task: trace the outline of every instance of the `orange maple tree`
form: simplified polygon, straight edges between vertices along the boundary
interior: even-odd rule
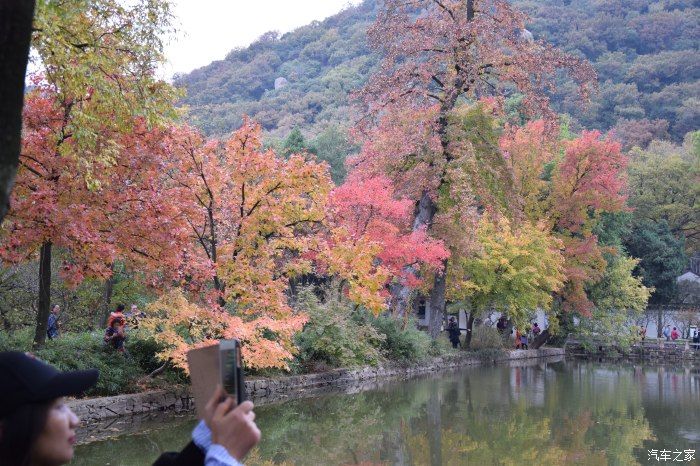
[[[170,202],[170,189],[159,172],[161,140],[160,130],[150,129],[138,117],[133,121],[131,132],[118,133],[106,128],[95,146],[96,155],[86,175],[86,168],[77,155],[76,139],[68,129],[67,104],[60,100],[54,88],[39,81],[35,90],[26,97],[23,140],[19,167],[9,215],[3,227],[0,254],[4,260],[14,263],[30,260],[39,252],[39,309],[35,342],[41,345],[45,337],[51,286],[52,248],[57,247],[66,253],[61,266],[62,277],[70,284],[80,283],[85,277],[109,278],[115,260],[135,261],[143,270],[155,272],[159,275],[182,256],[174,251],[183,248],[187,239],[178,208]]]
[[[261,140],[262,133],[259,125],[247,120],[225,141],[205,140],[199,132],[189,127],[174,128],[168,147],[164,170],[175,185],[179,186],[183,210],[195,248],[189,252],[188,284],[211,314],[213,322],[222,321],[229,334],[239,334],[243,340],[247,364],[252,367],[284,367],[295,352],[292,336],[302,328],[307,317],[290,307],[287,293],[290,279],[311,271],[313,266],[311,257],[319,248],[319,232],[324,221],[327,198],[332,186],[326,165],[295,155],[283,160],[271,150],[264,149]],[[182,310],[172,309],[173,322],[161,324],[174,327],[180,313],[186,318],[191,307],[183,305]],[[218,337],[213,333],[203,340],[191,340],[189,344],[208,344]],[[183,345],[173,348],[172,358],[182,360]]]

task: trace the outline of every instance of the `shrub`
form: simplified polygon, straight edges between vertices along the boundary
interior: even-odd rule
[[[55,340],[48,340],[43,348],[31,350],[34,331],[30,327],[21,330],[10,332],[0,332],[0,351],[16,350],[21,351],[32,351],[37,357],[61,370],[77,370],[98,369],[100,373],[97,385],[85,394],[92,396],[104,396],[139,391],[139,380],[156,368],[155,353],[160,349],[154,340],[139,334],[130,335],[126,345],[128,354],[119,353],[104,344],[102,332],[65,333]],[[181,381],[182,377],[178,373],[168,376],[174,381]]]
[[[157,356],[158,353],[164,350],[162,343],[158,342],[153,336],[142,330],[129,331],[127,343],[127,350],[131,358],[141,369],[145,373],[149,374],[162,365],[162,363]]]
[[[496,328],[484,326],[475,326],[473,331],[470,349],[476,350],[489,349],[504,349],[504,343],[503,338]]]
[[[437,357],[446,355],[452,353],[454,354],[457,350],[453,348],[451,343],[448,338],[443,331],[435,340],[431,340],[428,354],[431,356]]]
[[[59,338],[47,342],[45,346],[35,352],[36,356],[62,370],[76,370],[97,369],[101,372],[96,386],[87,393],[91,395],[110,395],[135,391],[137,388],[136,381],[143,374],[138,365],[133,364],[130,357],[115,351],[104,344],[101,332],[92,333],[64,334]]]
[[[381,316],[373,319],[373,324],[379,333],[384,336],[384,340],[381,346],[383,352],[386,357],[390,359],[402,362],[414,362],[424,358],[428,355],[431,349],[432,345],[430,337],[424,332],[417,329],[413,321],[410,321],[406,329],[401,330],[401,322],[390,316]]]
[[[299,349],[298,360],[301,366],[314,369],[325,366],[344,367],[368,364],[375,365],[381,361],[380,346],[384,337],[371,325],[371,316],[363,309],[353,309],[352,305],[336,297],[330,297],[325,303],[321,303],[310,288],[304,288],[298,294],[296,308],[306,313],[309,319],[302,332],[296,334],[295,341]]]
[[[19,329],[10,331],[0,331],[0,351],[30,351],[34,334],[34,329],[30,327],[24,327]]]

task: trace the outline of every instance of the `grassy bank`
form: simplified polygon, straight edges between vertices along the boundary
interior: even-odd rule
[[[295,339],[298,350],[296,356],[289,364],[289,371],[272,370],[248,371],[249,376],[269,376],[321,372],[337,368],[349,368],[390,363],[418,363],[432,357],[453,354],[464,350],[452,348],[444,334],[434,341],[410,321],[404,322],[389,316],[376,316],[360,309],[350,310],[333,302],[321,303],[313,294],[302,294],[297,304],[309,315],[309,321]],[[38,357],[63,370],[79,370],[95,368],[101,372],[98,384],[86,395],[91,396],[106,396],[136,392],[189,383],[188,377],[183,371],[170,365],[153,377],[149,375],[164,363],[156,356],[164,348],[144,330],[130,330],[126,343],[127,353],[119,353],[103,343],[101,331],[87,332],[66,332],[40,349],[32,350],[33,329],[28,327],[8,332],[0,330],[0,351],[11,350],[31,351]],[[494,329],[476,327],[472,341],[472,351],[476,357],[492,359],[494,354],[503,349],[503,341]]]

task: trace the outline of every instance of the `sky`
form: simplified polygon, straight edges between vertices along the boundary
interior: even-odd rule
[[[360,0],[172,0],[177,21],[179,32],[167,45],[166,50],[167,63],[162,70],[164,77],[169,78],[175,73],[186,73],[215,61],[223,59],[233,48],[247,46],[264,33],[273,30],[285,33],[307,24],[314,20],[321,20],[336,13],[349,5],[358,4]]]

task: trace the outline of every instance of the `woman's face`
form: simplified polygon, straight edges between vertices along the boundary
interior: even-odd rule
[[[33,464],[50,466],[66,464],[73,458],[75,439],[76,441],[75,430],[79,424],[79,419],[64,402],[64,398],[59,398],[53,402],[49,410],[46,423],[44,428],[36,442],[32,450],[32,454]]]

